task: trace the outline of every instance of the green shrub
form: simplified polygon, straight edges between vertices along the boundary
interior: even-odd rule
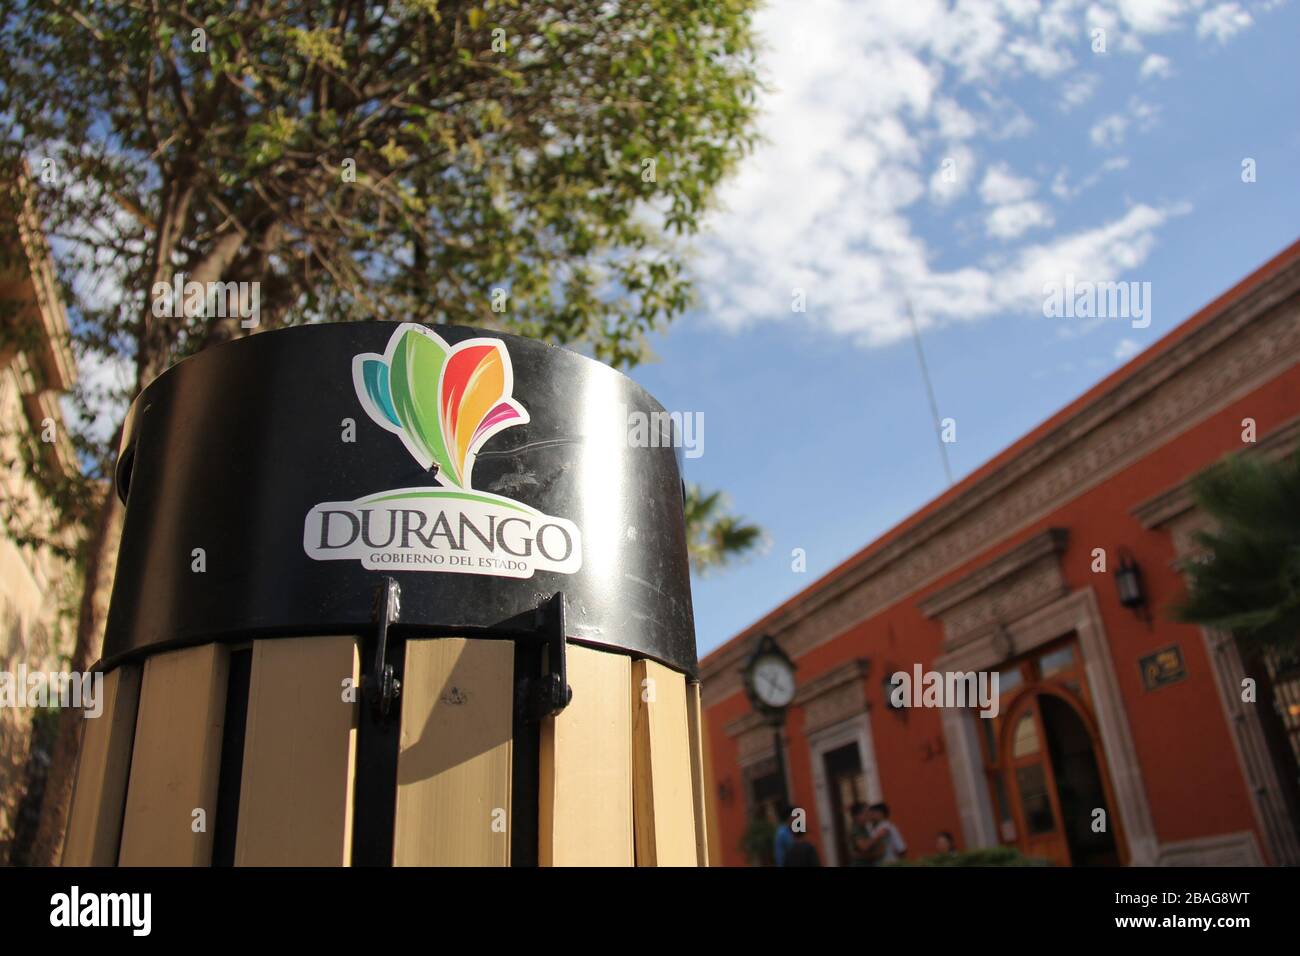
[[[1025,866],[1046,866],[1051,865],[1049,861],[1025,856],[1014,848],[1003,846],[974,849],[946,855],[939,855],[910,860],[897,861],[886,865],[901,866],[940,867]]]
[[[752,866],[774,866],[776,823],[760,818],[751,820],[742,838],[740,846]]]

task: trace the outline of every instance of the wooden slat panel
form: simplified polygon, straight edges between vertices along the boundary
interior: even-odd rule
[[[359,661],[356,638],[340,636],[268,640],[254,642],[234,863],[240,866],[347,866],[351,857],[352,799],[356,749]],[[345,700],[344,680],[350,680],[351,693]]]
[[[685,681],[683,675],[652,661],[643,660],[633,663],[632,702],[634,710],[634,814],[637,866],[696,866],[696,850]]]
[[[703,757],[701,702],[700,698],[701,686],[697,680],[687,684],[686,695],[690,756],[690,764],[693,804],[693,817],[697,865],[703,867],[709,866],[708,833],[706,823],[706,786]]]
[[[102,711],[98,717],[84,720],[81,747],[62,859],[63,866],[113,866],[117,863],[141,683],[141,668],[137,663],[118,667],[104,675]]]
[[[544,866],[631,866],[634,862],[632,795],[632,705],[627,689],[631,678],[631,657],[572,645],[567,648],[568,681],[573,690],[573,700],[558,717],[545,719],[541,733],[539,796],[539,862]]]
[[[448,638],[408,641],[401,699],[402,710],[393,865],[509,865],[514,647],[510,641]]]
[[[119,860],[122,866],[207,866],[211,861],[229,660],[229,650],[222,645],[212,644],[153,655],[145,662]],[[194,809],[204,809],[207,823],[202,832],[194,832]]]

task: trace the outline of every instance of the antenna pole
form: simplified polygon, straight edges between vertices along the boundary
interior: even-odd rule
[[[945,441],[943,441],[938,409],[926,361],[924,355],[918,327],[909,296],[905,298],[908,315],[921,372],[929,403],[944,470],[949,486],[953,485],[953,479]]]

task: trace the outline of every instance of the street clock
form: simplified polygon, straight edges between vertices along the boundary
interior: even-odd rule
[[[782,715],[795,696],[796,684],[794,675],[795,665],[775,641],[769,635],[764,635],[755,651],[745,666],[744,681],[747,693],[756,709],[773,716]]]

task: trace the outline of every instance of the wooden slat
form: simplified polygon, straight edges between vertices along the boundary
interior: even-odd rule
[[[69,823],[61,860],[64,866],[113,866],[117,863],[141,683],[141,667],[137,664],[126,664],[103,675],[101,714],[97,718],[85,718],[77,772],[69,814]]]
[[[631,693],[634,712],[633,762],[636,862],[638,866],[695,866],[697,858],[685,681],[683,675],[655,662],[642,660],[633,664]]]
[[[217,791],[230,651],[222,645],[212,644],[153,655],[145,662],[119,859],[122,866],[205,866],[211,863]],[[201,832],[195,832],[195,809],[205,810],[206,824]]]
[[[631,677],[631,657],[572,645],[567,648],[568,681],[573,690],[573,701],[558,717],[545,719],[541,732],[539,796],[539,862],[544,866],[631,866],[634,862],[632,794],[632,706],[627,690]]]
[[[700,697],[701,687],[699,681],[687,683],[686,698],[690,754],[690,764],[693,804],[693,818],[696,849],[696,864],[704,868],[709,865],[708,833],[706,823],[706,786],[703,753],[701,703]]]
[[[234,864],[241,866],[344,866],[350,862],[358,697],[359,659],[356,638],[340,636],[268,640],[254,642]],[[351,682],[345,698],[344,680]]]
[[[408,641],[401,699],[402,707],[393,865],[505,865],[509,864],[514,649],[512,641],[447,638]]]

